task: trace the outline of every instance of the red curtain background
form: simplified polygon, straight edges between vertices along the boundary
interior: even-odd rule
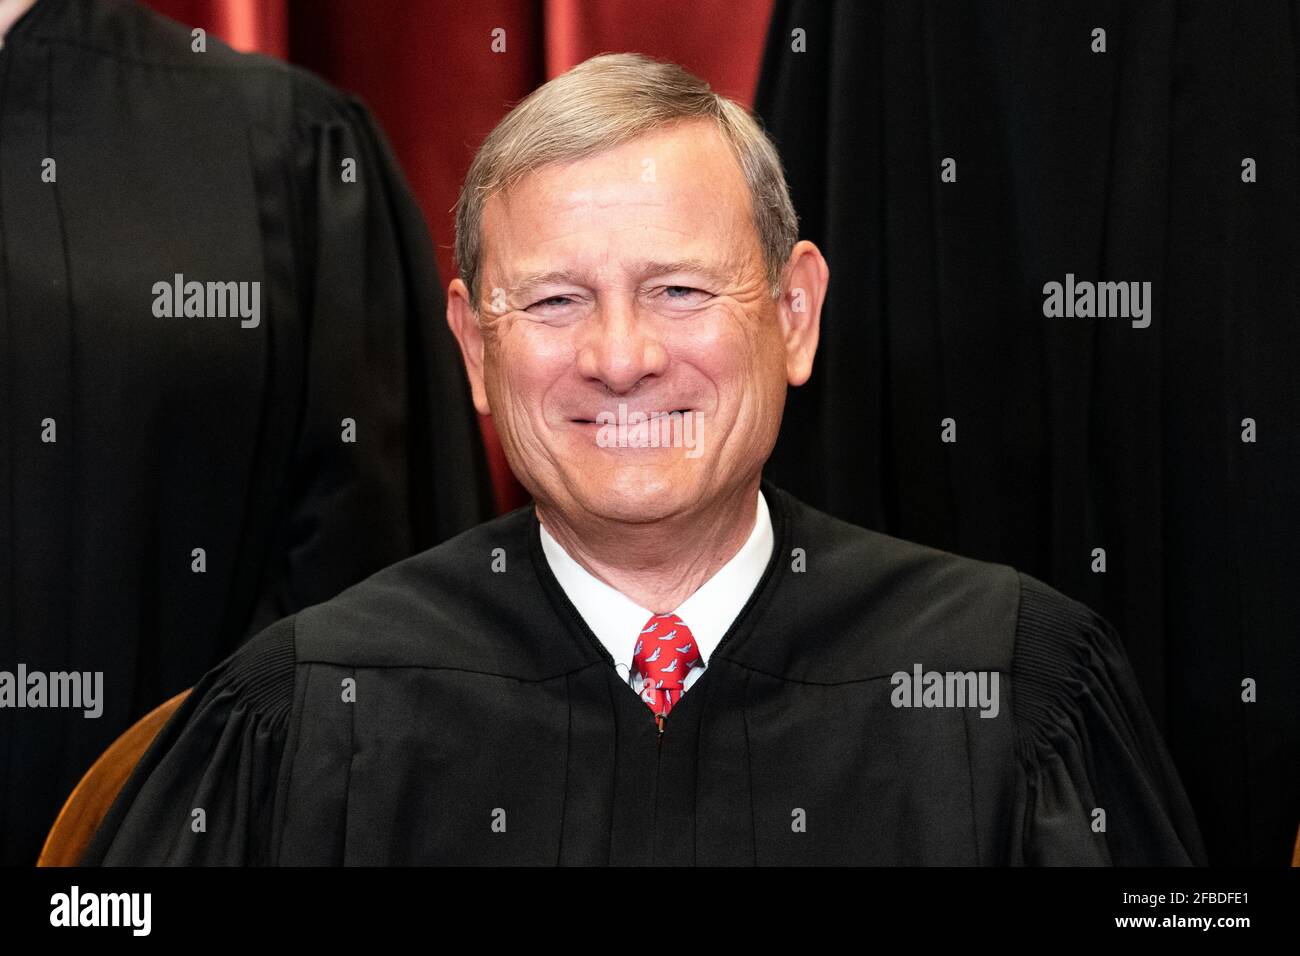
[[[454,207],[461,181],[479,144],[510,107],[542,82],[601,52],[633,51],[673,61],[707,80],[717,91],[749,106],[753,102],[773,0],[476,0],[471,4],[440,0],[369,0],[364,5],[342,0],[147,0],[148,5],[166,16],[220,37],[237,49],[270,54],[302,66],[364,99],[384,129],[429,224],[444,290],[453,277]],[[528,496],[510,473],[489,418],[480,419],[499,512],[524,504]],[[492,52],[495,29],[505,30],[505,52]]]

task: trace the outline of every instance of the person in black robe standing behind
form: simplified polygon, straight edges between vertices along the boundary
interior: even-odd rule
[[[378,569],[478,523],[491,514],[479,434],[453,341],[439,317],[443,303],[427,229],[383,137],[363,105],[308,73],[264,56],[244,54],[131,3],[108,0],[39,0],[11,23],[0,52],[0,672],[103,674],[98,716],[0,697],[0,863],[32,865],[64,799],[90,764],[133,721],[192,682],[275,619],[326,599]]]
[[[477,409],[494,415],[510,464],[536,501],[385,569],[334,598],[277,622],[208,674],[143,757],[81,860],[86,865],[177,864],[1095,864],[1203,864],[1199,828],[1112,627],[1087,608],[1009,566],[973,560],[850,525],[812,509],[761,476],[780,426],[787,390],[809,379],[830,269],[815,245],[799,237],[778,154],[751,115],[682,69],[631,53],[596,56],[538,89],[512,110],[482,144],[463,185],[456,227],[460,277],[450,284],[447,318],[461,345]]]

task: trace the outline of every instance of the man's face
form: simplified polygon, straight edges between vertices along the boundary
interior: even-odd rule
[[[480,284],[481,371],[470,355],[476,344],[452,321],[467,355],[478,410],[491,413],[512,470],[540,503],[576,519],[591,516],[624,521],[652,521],[700,507],[742,489],[757,477],[776,440],[788,381],[802,382],[808,371],[793,367],[779,303],[770,294],[747,188],[738,164],[717,130],[705,120],[662,129],[592,157],[542,168],[486,203],[483,219],[484,254]],[[618,422],[650,415],[652,424],[619,429]],[[662,447],[643,447],[655,433]]]

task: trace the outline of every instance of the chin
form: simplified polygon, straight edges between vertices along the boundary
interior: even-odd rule
[[[640,522],[658,520],[690,507],[697,501],[700,491],[693,476],[684,469],[663,463],[645,462],[591,470],[574,477],[574,493],[590,511],[608,519]]]

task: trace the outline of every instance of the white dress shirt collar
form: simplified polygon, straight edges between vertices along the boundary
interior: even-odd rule
[[[713,651],[745,604],[764,573],[774,547],[774,536],[768,507],[763,494],[758,492],[754,527],[738,552],[675,610],[694,636],[705,667]],[[595,635],[609,651],[621,674],[631,679],[630,665],[637,636],[653,613],[591,574],[569,555],[542,525],[540,533],[542,547],[552,572],[571,602]],[[687,681],[688,688],[704,667],[692,668]]]

